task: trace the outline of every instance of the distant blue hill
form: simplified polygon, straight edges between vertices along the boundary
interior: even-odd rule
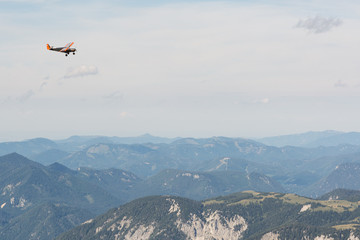
[[[348,144],[353,145],[360,145],[360,133],[356,132],[341,132],[330,130],[326,131],[318,132],[309,132],[298,134],[285,135],[279,136],[262,138],[257,140],[257,141],[267,145],[279,147],[288,146],[308,147],[331,146],[335,146]]]
[[[55,141],[58,145],[59,149],[66,151],[77,151],[85,148],[92,145],[101,143],[114,144],[134,144],[155,143],[153,144],[164,143],[169,144],[176,140],[180,138],[166,138],[153,136],[149,134],[145,134],[140,136],[132,137],[120,137],[112,136],[114,137],[102,136],[72,136],[66,139]]]

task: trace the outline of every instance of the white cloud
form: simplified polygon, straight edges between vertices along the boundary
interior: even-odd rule
[[[264,104],[266,104],[270,102],[270,99],[269,98],[265,98],[260,101]]]
[[[270,100],[269,98],[265,98],[257,100],[256,99],[255,103],[266,104],[267,104],[271,101]]]
[[[92,75],[96,75],[98,74],[98,70],[96,66],[90,66],[82,65],[82,66],[75,68],[70,68],[66,74],[65,74],[64,78],[85,77],[86,76]]]
[[[295,28],[302,28],[307,30],[311,33],[313,33],[317,34],[327,32],[336,27],[340,26],[343,22],[341,19],[332,17],[328,17],[314,16],[316,17],[312,17],[305,19],[300,19],[296,25]]]
[[[120,116],[118,117],[122,119],[126,118],[133,117],[133,114],[129,113],[130,112],[122,111],[124,112],[120,112],[118,116]]]

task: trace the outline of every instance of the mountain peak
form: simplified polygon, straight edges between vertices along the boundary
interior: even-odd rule
[[[154,137],[154,136],[148,133],[145,133],[145,134],[138,136],[141,137]]]
[[[35,162],[34,162],[23,156],[15,152],[8,154],[0,157],[0,162],[3,163],[7,163],[20,164],[24,165],[29,164],[39,164]]]
[[[52,164],[48,166],[47,165],[47,169],[49,169],[49,170],[58,172],[67,173],[73,172],[74,171],[61,164],[57,162],[56,162]]]

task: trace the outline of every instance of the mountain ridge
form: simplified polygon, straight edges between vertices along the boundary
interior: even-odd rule
[[[331,130],[327,130],[325,131],[312,131],[303,133],[275,136],[256,139],[256,141],[263,143],[270,146],[282,147],[287,146],[292,146],[312,148],[322,146],[333,146],[349,144],[352,145],[360,145],[360,132],[343,132]]]
[[[137,199],[118,208],[111,209],[107,213],[90,220],[55,239],[58,240],[82,239],[86,240],[99,239],[108,240],[116,238],[121,239],[171,239],[175,240],[186,239],[271,239],[332,239],[359,239],[359,226],[357,222],[347,227],[343,224],[353,221],[357,221],[356,217],[359,213],[359,203],[343,202],[336,202],[336,206],[332,202],[309,199],[292,194],[262,193],[247,191],[206,200],[201,202],[179,197],[169,196],[153,196]],[[326,212],[318,211],[326,208]]]

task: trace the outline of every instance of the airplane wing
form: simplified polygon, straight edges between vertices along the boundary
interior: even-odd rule
[[[73,42],[69,43],[64,47],[64,48],[59,51],[61,52],[66,51],[75,43]]]

